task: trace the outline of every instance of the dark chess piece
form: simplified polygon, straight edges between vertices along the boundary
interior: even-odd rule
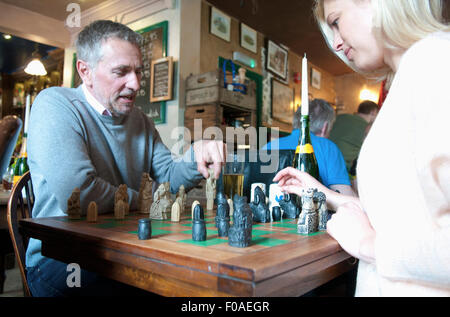
[[[151,238],[152,229],[151,228],[151,219],[149,218],[142,218],[144,219],[139,219],[138,230],[138,236],[139,240],[146,240]]]
[[[198,203],[194,208],[194,212],[192,230],[192,240],[195,241],[205,241],[206,239],[206,226],[204,218],[204,214],[202,206]]]
[[[281,200],[279,202],[280,206],[283,211],[283,218],[294,219],[298,217],[300,213],[300,209],[299,208],[291,198],[291,194],[285,194]]]
[[[217,226],[218,232],[218,236],[221,237],[227,237],[228,235],[230,218],[229,214],[230,208],[225,196],[224,194],[223,196],[216,200],[217,204],[217,214],[215,218],[216,228]]]
[[[270,222],[270,211],[265,201],[266,201],[266,197],[264,193],[260,187],[256,186],[254,190],[254,202],[250,202],[250,207],[252,211],[253,216],[253,220],[256,222],[265,223]]]
[[[235,195],[233,202],[234,207],[233,220],[233,225],[229,229],[228,237],[229,245],[234,247],[238,247],[242,248],[250,245],[252,236],[252,228],[253,222],[252,215],[252,211],[250,207],[246,202],[246,197]]]
[[[272,209],[272,220],[275,221],[280,221],[281,219],[281,210],[279,206],[274,206]]]
[[[322,231],[326,231],[327,227],[327,222],[329,218],[329,214],[326,201],[326,196],[323,192],[315,191],[314,194],[313,198],[315,203],[317,207],[319,221],[318,230]]]

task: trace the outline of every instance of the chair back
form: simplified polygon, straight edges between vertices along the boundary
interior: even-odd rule
[[[31,296],[27,281],[25,258],[25,253],[28,246],[29,238],[22,235],[19,226],[19,220],[22,219],[31,218],[32,210],[34,203],[34,195],[30,173],[29,170],[20,178],[14,186],[11,192],[7,207],[7,218],[8,226],[15,254],[20,270],[25,296]]]

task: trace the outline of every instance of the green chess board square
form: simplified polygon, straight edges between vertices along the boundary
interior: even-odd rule
[[[93,225],[98,228],[106,229],[118,227],[128,224],[123,221],[117,220],[113,220],[115,221],[110,221],[103,223]]]
[[[286,240],[278,239],[267,237],[258,236],[256,237],[252,237],[252,244],[263,245],[263,246],[272,247],[282,245],[290,242],[292,241]]]
[[[183,226],[188,227],[192,227],[192,222],[188,222],[190,223],[180,224]],[[206,223],[206,227],[215,227],[215,223],[214,222],[212,223]]]
[[[272,231],[263,230],[253,229],[252,232],[252,236],[257,236],[271,234],[275,233]]]
[[[297,224],[293,223],[285,222],[279,222],[281,223],[276,223],[272,224],[272,227],[289,228],[297,228]]]
[[[229,240],[217,238],[208,239],[208,236],[207,239],[204,241],[193,241],[192,239],[180,240],[178,242],[190,244],[200,246],[206,247],[224,243],[225,243]]]

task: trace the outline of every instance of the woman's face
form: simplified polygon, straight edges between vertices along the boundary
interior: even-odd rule
[[[336,52],[342,51],[347,57],[349,61],[352,61],[359,70],[366,72],[374,71],[385,66],[382,46],[377,42],[372,30],[372,25],[373,13],[371,5],[371,0],[324,0],[324,15],[327,23],[334,33],[333,47]]]

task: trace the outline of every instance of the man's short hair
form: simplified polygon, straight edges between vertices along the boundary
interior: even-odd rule
[[[123,24],[107,20],[97,20],[85,27],[79,34],[76,41],[77,58],[86,62],[92,67],[95,68],[98,62],[103,56],[102,47],[103,43],[110,38],[117,38],[131,43],[139,47],[141,42],[142,36]]]
[[[363,100],[365,101],[361,102],[358,108],[357,112],[363,114],[369,114],[373,112],[374,110],[379,111],[379,107],[378,104],[372,101],[368,100]]]
[[[322,99],[315,99],[309,102],[310,131],[315,134],[319,134],[321,131],[325,123],[328,123],[328,129],[331,129],[333,122],[334,124],[335,114],[334,110],[328,102]],[[293,125],[293,129],[301,129],[301,107],[299,107],[294,115]]]

